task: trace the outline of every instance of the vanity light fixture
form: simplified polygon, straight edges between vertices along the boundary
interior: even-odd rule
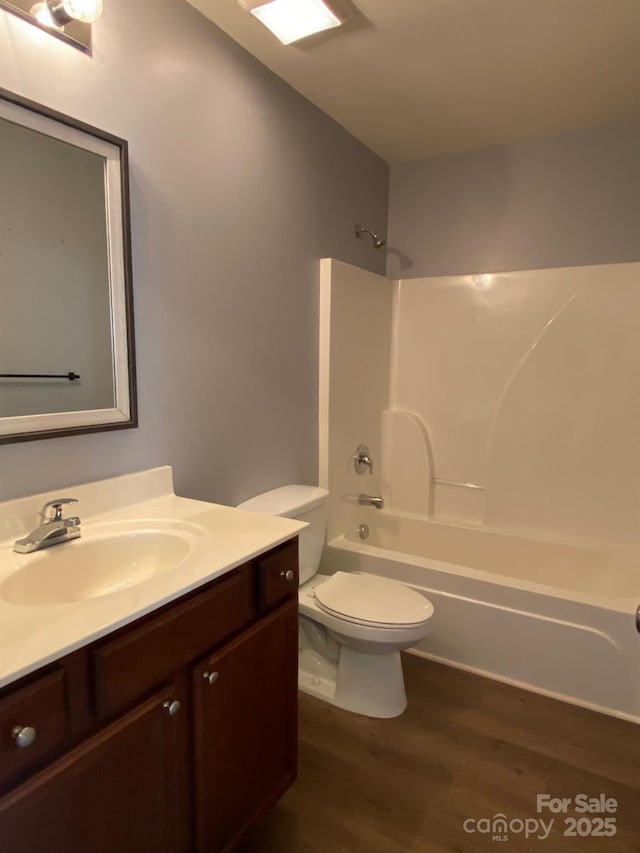
[[[239,0],[240,5],[254,16],[276,36],[282,44],[288,45],[323,31],[341,26],[350,16],[346,11],[341,9],[333,0]]]
[[[103,0],[35,0],[0,0],[0,7],[45,31],[88,53],[91,53],[91,26],[102,16]]]
[[[62,25],[55,21],[46,0],[42,0],[42,2],[37,2],[31,7],[30,12],[37,22],[43,26],[61,31],[62,29]]]
[[[103,10],[103,0],[46,0],[46,5],[56,25],[65,25],[69,23],[73,20],[77,20],[86,23],[94,23],[101,17]]]

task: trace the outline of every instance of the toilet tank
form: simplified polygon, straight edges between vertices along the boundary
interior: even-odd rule
[[[299,534],[299,583],[303,584],[316,574],[318,570],[326,533],[328,491],[318,487],[302,485],[287,485],[258,495],[238,505],[242,510],[265,514],[281,516],[307,522],[310,526]]]

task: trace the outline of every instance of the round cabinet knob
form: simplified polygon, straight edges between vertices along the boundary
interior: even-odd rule
[[[202,676],[203,680],[210,685],[212,685],[217,681],[219,677],[219,672],[204,672]]]
[[[168,713],[172,717],[178,714],[181,708],[181,703],[177,700],[166,700],[162,706]]]
[[[285,581],[290,582],[294,580],[295,574],[293,570],[289,569],[290,570],[281,570],[280,575]]]
[[[28,726],[17,726],[13,728],[11,735],[17,746],[21,748],[27,748],[33,744],[37,735],[37,731],[34,727]]]

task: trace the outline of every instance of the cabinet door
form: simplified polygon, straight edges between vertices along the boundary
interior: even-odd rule
[[[188,849],[189,841],[179,788],[186,759],[185,735],[181,729],[188,715],[184,707],[177,712],[177,706],[165,707],[165,703],[176,699],[176,693],[169,688],[160,692],[41,772],[0,800],[0,849],[13,853],[147,853],[175,853]]]
[[[193,674],[194,689],[196,790],[197,802],[197,848],[200,853],[220,853],[231,848],[247,827],[271,805],[295,779],[297,736],[297,600],[285,605],[195,668]]]

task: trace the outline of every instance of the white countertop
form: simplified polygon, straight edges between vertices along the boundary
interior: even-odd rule
[[[103,596],[56,605],[26,606],[10,604],[0,596],[0,687],[5,685],[123,626],[204,584],[300,533],[308,525],[291,519],[256,514],[220,505],[178,497],[173,492],[171,468],[161,468],[91,484],[67,488],[0,505],[0,590],[5,580],[34,556],[16,554],[12,549],[15,538],[26,535],[37,524],[36,511],[51,498],[70,495],[79,499],[77,506],[69,508],[82,519],[82,539],[54,546],[47,551],[70,548],[97,533],[106,523],[135,521],[151,528],[156,521],[160,526],[174,520],[198,529],[201,546],[177,567],[144,582]]]

